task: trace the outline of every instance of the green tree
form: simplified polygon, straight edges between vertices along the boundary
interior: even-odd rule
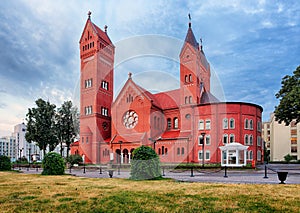
[[[300,122],[300,67],[299,65],[295,71],[294,71],[292,76],[286,75],[282,80],[281,84],[282,86],[278,93],[275,95],[277,99],[279,99],[280,103],[279,104],[275,109],[275,114],[276,120],[280,123],[284,121],[286,125],[290,125],[291,121],[295,119],[296,123]]]
[[[11,170],[11,162],[9,157],[2,155],[0,155],[0,171],[7,171]]]
[[[81,156],[77,154],[73,155],[70,155],[70,156],[66,158],[66,161],[71,164],[72,167],[74,164],[79,164],[83,162],[82,156]]]
[[[78,133],[77,123],[78,117],[77,108],[73,108],[72,103],[71,101],[65,101],[62,105],[58,110],[56,116],[56,129],[57,137],[60,142],[61,150],[60,149],[60,153],[62,156],[63,148],[63,143],[65,143],[67,148],[67,158],[70,148],[70,144],[71,144]]]
[[[288,154],[284,156],[285,161],[288,163],[294,158],[289,154]]]
[[[42,162],[42,164],[43,170],[42,175],[62,175],[64,174],[65,166],[64,159],[58,153],[52,152],[50,152],[46,154]]]
[[[129,178],[136,180],[153,179],[157,179],[161,178],[161,174],[160,161],[158,156],[152,148],[146,146],[142,146],[134,150],[133,154],[133,158],[131,162],[131,177]]]
[[[36,142],[41,150],[43,151],[45,157],[47,145],[49,146],[49,150],[52,151],[54,150],[58,143],[56,134],[55,121],[55,110],[56,106],[48,101],[47,102],[40,98],[40,99],[36,100],[35,102],[37,106],[36,108],[29,108],[26,117],[27,125],[27,129],[25,137],[28,142]]]

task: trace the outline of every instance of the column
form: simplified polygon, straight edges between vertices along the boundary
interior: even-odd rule
[[[123,153],[121,151],[120,159],[121,157],[121,164],[125,163],[122,161],[124,161],[123,157]]]
[[[131,162],[131,153],[129,151],[128,155],[129,159],[128,163],[130,164]]]

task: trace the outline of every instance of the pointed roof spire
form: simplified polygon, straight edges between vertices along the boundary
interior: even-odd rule
[[[132,73],[130,71],[128,74],[128,79],[132,79]]]
[[[105,33],[107,33],[107,30],[108,26],[106,24],[104,27]]]
[[[90,11],[88,11],[88,18],[90,21],[91,17],[92,12]]]
[[[189,20],[189,28],[191,28],[191,17],[190,13],[188,14]]]

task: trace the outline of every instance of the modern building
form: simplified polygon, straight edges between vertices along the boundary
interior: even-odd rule
[[[16,145],[15,150],[16,148],[15,154],[16,152],[15,159],[25,158],[29,161],[30,161],[31,163],[33,154],[35,159],[37,155],[38,156],[41,157],[42,153],[39,148],[35,143],[31,143],[27,142],[25,138],[26,130],[26,125],[24,123],[18,124],[14,127],[14,131],[12,135],[15,137],[16,141]]]
[[[17,156],[16,149],[16,142],[15,137],[11,136],[6,136],[8,137],[4,137],[0,138],[0,155],[4,155],[7,156],[12,160],[10,161],[15,161],[16,159],[16,154]]]
[[[291,125],[286,126],[284,122],[280,124],[279,122],[275,120],[275,115],[272,113],[268,122],[264,122],[263,129],[263,138],[267,145],[267,148],[270,153],[270,161],[284,161],[284,156],[290,154],[294,160],[300,160],[300,123],[296,124],[294,120],[289,124]]]
[[[202,43],[198,43],[194,35],[190,21],[179,57],[180,65],[179,76],[180,84],[178,89],[153,94],[134,82],[133,75],[129,73],[127,81],[113,101],[114,66],[115,47],[108,35],[106,27],[102,30],[92,22],[89,14],[80,41],[81,78],[80,97],[80,140],[72,145],[70,153],[84,155],[87,163],[106,163],[112,160],[116,163],[130,163],[133,150],[142,145],[151,146],[160,157],[161,162],[172,163],[190,162],[197,163],[219,163],[227,156],[221,155],[220,147],[226,144],[235,142],[248,146],[247,155],[247,163],[254,161],[259,163],[263,161],[262,154],[261,127],[262,107],[252,103],[236,102],[221,102],[210,92],[210,66],[204,53]],[[231,162],[240,158],[234,155],[229,156]]]

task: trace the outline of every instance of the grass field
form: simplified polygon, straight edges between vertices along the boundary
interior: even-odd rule
[[[31,175],[13,172],[0,172],[0,212],[67,212],[71,213],[76,212],[300,212],[300,185],[285,185],[277,184],[264,185],[246,184],[194,183],[178,182],[171,180],[143,181],[135,181],[115,178],[107,179],[80,178],[66,175],[62,176],[51,176]]]

